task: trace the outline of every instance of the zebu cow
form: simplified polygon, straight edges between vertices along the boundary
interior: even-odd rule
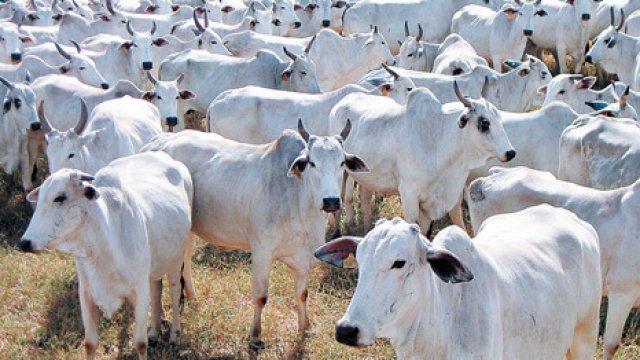
[[[185,129],[184,116],[184,101],[195,98],[195,94],[189,90],[179,88],[183,80],[184,76],[180,76],[174,81],[166,81],[156,80],[151,73],[146,73],[152,86],[152,90],[145,92],[142,96],[142,98],[154,104],[160,112],[163,130],[171,132]]]
[[[21,33],[19,27],[13,23],[9,22],[2,22],[0,25],[0,59],[6,63],[19,63],[22,59],[22,54],[23,50],[27,44],[33,43],[33,39],[27,35]]]
[[[601,251],[601,269],[603,285],[603,296],[608,296],[608,309],[606,326],[604,334],[604,359],[612,359],[619,344],[627,316],[640,300],[640,267],[635,256],[640,250],[640,228],[637,220],[640,215],[640,181],[636,181],[629,186],[609,191],[601,191],[558,180],[549,173],[519,167],[512,169],[493,168],[490,176],[473,181],[469,189],[468,203],[474,232],[484,220],[496,214],[513,212],[544,203],[567,209],[594,226],[599,236]]]
[[[139,358],[147,359],[147,338],[156,342],[162,315],[162,277],[168,275],[173,311],[173,321],[170,332],[169,343],[178,343],[180,333],[181,267],[185,266],[184,276],[187,297],[195,296],[190,270],[191,244],[190,234],[193,187],[188,170],[180,163],[163,154],[144,153],[116,160],[96,173],[95,177],[77,170],[63,169],[53,173],[41,186],[30,193],[26,199],[37,204],[36,211],[18,246],[24,251],[39,253],[46,249],[56,249],[74,256],[78,275],[78,292],[85,335],[86,358],[94,359],[98,347],[99,315],[100,309],[110,319],[126,299],[133,305],[135,319],[133,343]],[[151,329],[147,335],[148,310],[151,299]]]
[[[486,221],[473,241],[462,229],[452,225],[440,232],[432,243],[420,234],[420,228],[399,218],[378,221],[375,228],[363,238],[352,237],[335,240],[317,249],[316,256],[322,260],[343,268],[347,256],[355,256],[359,267],[358,284],[348,309],[336,326],[336,341],[351,346],[369,346],[377,338],[389,338],[399,359],[563,359],[592,359],[596,350],[601,289],[600,264],[598,236],[592,227],[567,210],[541,205],[516,213],[494,216]]]
[[[559,74],[551,79],[549,83],[539,88],[538,92],[545,96],[543,106],[554,101],[561,101],[566,103],[579,113],[583,114],[591,112],[592,108],[587,105],[586,102],[596,100],[608,102],[612,102],[616,100],[615,90],[613,86],[609,86],[602,90],[591,90],[597,79],[591,76],[585,77],[579,74]]]
[[[193,232],[204,240],[225,248],[246,250],[252,252],[252,286],[254,314],[249,336],[253,347],[263,347],[261,319],[262,311],[267,302],[269,273],[273,259],[282,261],[293,271],[298,312],[298,325],[301,335],[309,324],[306,307],[309,273],[313,265],[313,250],[324,243],[327,214],[340,208],[340,185],[343,171],[355,172],[368,171],[366,164],[356,156],[346,153],[341,144],[349,135],[349,126],[337,137],[322,137],[310,135],[299,122],[299,133],[286,129],[276,141],[262,145],[249,145],[226,139],[218,135],[187,130],[174,134],[164,134],[157,137],[144,149],[165,151],[175,159],[184,163],[190,171],[193,178],[196,196],[194,202]],[[243,203],[255,210],[248,212],[244,206],[238,208],[237,203]]]

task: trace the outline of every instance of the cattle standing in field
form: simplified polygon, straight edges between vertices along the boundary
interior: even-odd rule
[[[323,137],[310,135],[299,121],[299,133],[286,129],[276,141],[262,145],[249,145],[226,139],[218,135],[187,130],[176,134],[164,134],[155,138],[145,149],[165,151],[175,159],[184,163],[190,171],[193,179],[196,196],[194,200],[193,232],[204,240],[222,248],[252,251],[252,286],[254,314],[249,336],[253,347],[265,346],[261,339],[261,314],[267,302],[269,274],[272,261],[280,260],[292,270],[294,278],[299,330],[301,336],[309,325],[306,306],[310,270],[314,264],[313,251],[324,243],[327,214],[341,209],[340,186],[344,170],[350,173],[368,171],[366,164],[356,156],[345,152],[341,144],[348,137],[350,126],[345,127],[340,136]]]
[[[377,338],[389,338],[399,359],[436,359],[440,360],[485,359],[592,359],[596,350],[601,290],[600,263],[598,236],[592,227],[567,210],[542,205],[515,213],[495,216],[485,221],[474,241],[461,229],[453,225],[440,232],[432,243],[420,234],[420,228],[399,218],[378,221],[375,228],[363,238],[352,237],[335,240],[317,249],[316,256],[322,260],[343,268],[345,258],[355,255],[359,269],[358,284],[348,309],[336,326],[336,341],[351,346],[368,346]]]
[[[177,343],[180,335],[180,318],[181,278],[184,274],[186,296],[192,298],[195,294],[190,272],[191,242],[190,236],[193,187],[188,170],[180,163],[163,154],[144,153],[116,160],[92,176],[77,170],[63,169],[52,174],[41,186],[30,193],[26,199],[37,204],[36,211],[18,246],[23,250],[36,253],[48,249],[55,249],[74,256],[78,275],[78,292],[85,335],[86,358],[94,359],[98,346],[99,310],[110,319],[125,299],[133,306],[135,322],[132,342],[140,359],[146,359],[148,339],[156,342],[162,317],[162,278],[167,275],[169,280],[173,314],[169,343]],[[150,300],[152,313],[150,330],[147,335],[147,320]]]
[[[384,195],[400,195],[404,216],[407,221],[420,224],[424,230],[428,232],[432,220],[437,220],[453,209],[460,197],[470,170],[485,164],[489,158],[495,157],[505,162],[514,158],[516,153],[505,132],[497,109],[485,99],[472,99],[463,97],[454,81],[454,90],[460,102],[442,103],[426,88],[416,88],[409,94],[407,105],[399,105],[391,100],[364,94],[351,94],[338,103],[331,112],[329,131],[334,134],[350,120],[353,124],[353,136],[344,142],[345,150],[359,154],[370,166],[371,172],[350,175],[361,185],[361,204],[365,229],[371,225],[370,201],[372,192]],[[465,228],[461,217],[453,219],[455,224]],[[349,199],[345,198],[346,206],[351,206]],[[392,139],[403,139],[400,143]],[[484,96],[486,88],[481,92]]]
[[[640,299],[640,277],[640,266],[635,259],[640,250],[640,228],[637,220],[640,215],[640,181],[635,181],[632,185],[609,191],[601,191],[558,180],[549,173],[519,167],[512,169],[493,168],[490,176],[473,181],[469,189],[469,210],[474,231],[477,231],[484,220],[497,214],[519,211],[528,207],[544,203],[570,210],[582,219],[593,225],[599,236],[601,251],[601,267],[603,286],[603,295],[608,297],[607,321],[604,336],[604,359],[612,359],[620,342],[625,322],[632,307],[636,307]]]
[[[68,130],[57,129],[51,126],[51,122],[47,120],[41,102],[38,111],[38,116],[43,128],[47,133],[47,154],[50,170],[54,172],[62,168],[73,168],[90,173],[94,173],[114,160],[118,158],[138,153],[141,147],[156,135],[162,132],[159,110],[153,105],[146,101],[125,96],[117,99],[106,101],[95,107],[89,116],[85,102],[81,99],[81,109],[79,121],[74,127]]]

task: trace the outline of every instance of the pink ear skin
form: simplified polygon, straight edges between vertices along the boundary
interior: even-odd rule
[[[332,265],[341,268],[345,267],[344,260],[348,258],[351,255],[355,256],[358,245],[362,238],[354,237],[342,237],[327,243],[316,250],[314,256],[321,261],[326,262]]]

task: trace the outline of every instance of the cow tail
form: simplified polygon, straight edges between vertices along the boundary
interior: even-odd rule
[[[183,261],[180,273],[181,277],[180,278],[180,287],[181,285],[180,294],[180,298],[179,302],[180,312],[182,312],[184,308],[185,298],[185,287],[184,270],[185,266]]]

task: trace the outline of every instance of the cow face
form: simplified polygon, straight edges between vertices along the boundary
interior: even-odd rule
[[[532,19],[535,17],[543,17],[549,15],[543,8],[538,8],[537,3],[526,1],[521,1],[517,7],[511,4],[505,4],[501,10],[507,17],[510,21],[514,21],[523,31],[523,35],[528,37],[533,35],[534,32]]]
[[[390,81],[380,85],[379,89],[382,96],[387,96],[391,98],[400,104],[406,104],[408,100],[409,93],[416,87],[415,83],[409,78],[405,76],[400,75],[394,70],[390,68],[385,65],[382,66],[392,75]]]
[[[91,184],[93,177],[87,174],[72,169],[63,169],[54,173],[39,187],[28,194],[27,199],[31,202],[37,203],[36,210],[27,229],[18,246],[24,251],[33,252],[39,252],[49,248],[56,248],[61,251],[78,255],[83,254],[81,243],[84,237],[78,236],[81,228],[86,226],[87,208],[87,202],[95,201],[100,195],[98,189]]]
[[[209,28],[208,28],[198,36],[198,49],[205,50],[212,53],[217,54],[227,55],[232,56],[231,52],[226,48],[221,37],[219,35]]]
[[[36,131],[40,130],[40,123],[36,114],[35,103],[36,97],[28,82],[14,84],[0,78],[0,82],[2,82],[8,90],[3,101],[3,121],[12,121],[15,125],[18,132],[21,136],[26,136],[28,131]]]
[[[316,65],[310,58],[308,55],[309,48],[308,46],[304,53],[300,55],[295,55],[284,48],[285,54],[293,60],[281,75],[281,79],[283,83],[283,88],[292,91],[308,93],[321,93],[316,75]]]
[[[578,112],[585,113],[590,110],[585,106],[585,102],[595,100],[610,102],[617,101],[614,97],[615,93],[611,87],[608,91],[598,92],[591,90],[597,79],[594,77],[584,77],[580,75],[560,74],[552,79],[550,83],[539,88],[538,92],[545,96],[544,104],[545,106],[554,101],[561,101],[569,105]]]
[[[344,171],[355,172],[369,172],[368,168],[364,161],[354,155],[346,153],[342,146],[342,141],[348,137],[351,127],[349,120],[339,136],[328,137],[322,136],[311,136],[305,129],[300,119],[297,126],[300,134],[307,143],[307,147],[301,155],[293,161],[289,168],[288,176],[297,178],[304,181],[307,186],[312,189],[311,194],[313,202],[319,209],[328,213],[332,213],[341,209],[340,193],[341,195],[342,176]]]
[[[544,100],[544,95],[537,91],[541,87],[549,83],[553,79],[545,63],[534,56],[526,55],[527,61],[506,61],[504,64],[513,69],[511,74],[516,74],[518,81],[524,82],[524,87],[523,92],[527,94],[534,94],[531,99],[531,106],[540,106]]]
[[[574,8],[574,12],[578,20],[583,24],[587,25],[592,16],[599,4],[603,0],[568,0],[565,2]]]
[[[473,280],[473,275],[457,257],[450,251],[434,247],[427,239],[420,235],[420,228],[414,224],[409,224],[398,217],[391,220],[383,219],[377,222],[375,228],[362,239],[351,237],[334,240],[316,250],[315,255],[318,259],[343,268],[347,261],[355,255],[358,266],[358,283],[353,297],[345,314],[338,322],[336,328],[336,341],[351,346],[366,346],[372,344],[375,338],[401,338],[407,335],[398,333],[398,329],[405,329],[414,322],[416,314],[425,308],[433,294],[429,291],[437,282],[454,283],[467,282]]]
[[[363,43],[360,50],[365,52],[369,61],[369,70],[377,68],[381,62],[390,65],[394,65],[395,60],[391,53],[390,49],[383,35],[378,32],[377,26],[375,26],[371,33],[358,36],[362,39]]]
[[[592,40],[592,46],[585,56],[585,60],[587,63],[600,64],[607,72],[614,73],[618,73],[618,64],[626,58],[623,55],[623,48],[620,44],[621,40],[628,37],[627,35],[620,32],[615,28],[611,26],[600,33],[596,38]]]
[[[60,55],[68,61],[59,67],[60,73],[78,78],[83,83],[96,87],[100,87],[105,90],[109,88],[109,84],[98,70],[94,61],[84,53],[82,51],[81,47],[75,41],[73,43],[77,51],[67,51],[57,43],[54,44]]]
[[[250,29],[258,33],[265,34],[272,34],[273,13],[272,10],[265,7],[258,1],[253,1],[250,5],[247,12],[246,12],[244,21],[247,21]]]
[[[135,68],[137,68],[141,71],[148,71],[152,70],[154,66],[152,58],[152,46],[160,47],[169,44],[165,39],[161,38],[154,39],[153,36],[155,34],[157,27],[154,21],[150,32],[136,32],[132,27],[130,22],[126,22],[127,30],[131,36],[131,40],[122,44],[121,45],[121,49],[126,52],[130,63]]]
[[[295,28],[299,28],[302,24],[300,20],[297,16],[294,10],[294,2],[291,0],[275,0],[273,4],[272,11],[273,11],[272,20],[273,25],[277,27]]]
[[[3,23],[0,27],[0,56],[3,62],[8,63],[19,63],[22,59],[22,51],[25,45],[33,42],[30,36],[21,33],[18,27],[12,23]]]
[[[161,114],[163,131],[173,132],[176,127],[178,131],[184,129],[183,106],[183,101],[195,98],[195,94],[189,90],[180,90],[179,86],[185,75],[180,75],[176,81],[162,81],[156,80],[150,73],[146,73],[153,86],[153,90],[145,92],[142,96],[142,98],[156,105]]]
[[[399,52],[397,56],[396,63],[398,67],[410,70],[424,70],[424,63],[428,62],[428,60],[424,58],[425,55],[421,40],[423,33],[421,25],[419,25],[419,31],[416,37],[411,36],[409,33],[408,23],[405,21],[405,35],[407,35],[404,41],[400,46]]]

